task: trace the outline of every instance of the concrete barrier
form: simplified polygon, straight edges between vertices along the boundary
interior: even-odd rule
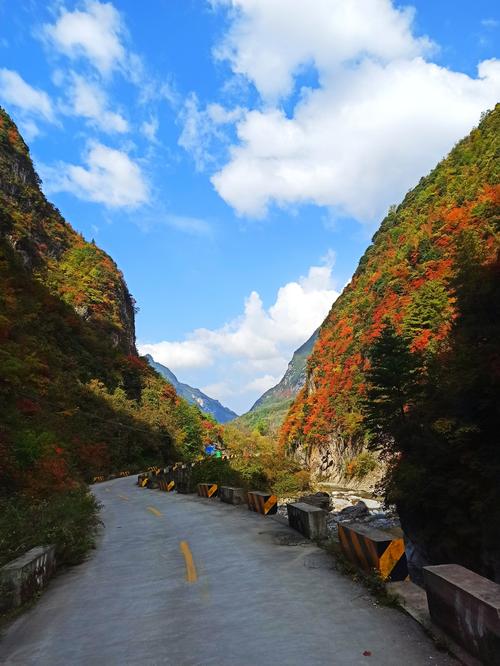
[[[500,664],[500,585],[493,582],[459,565],[451,564],[424,567],[423,574],[430,615],[432,620],[470,653],[489,666]]]
[[[148,474],[147,473],[143,473],[138,475],[137,485],[140,487],[144,488],[148,486],[149,478]]]
[[[5,611],[19,606],[28,601],[45,586],[55,569],[55,545],[35,547],[23,555],[4,566],[0,570],[0,610]]]
[[[247,495],[244,489],[236,487],[221,486],[219,490],[219,497],[221,501],[231,504],[236,505],[247,504]]]
[[[398,528],[387,530],[381,530],[361,524],[349,523],[338,526],[338,530],[341,548],[344,556],[365,571],[369,572],[375,569],[379,572],[383,579],[393,581],[407,580],[408,574],[403,535],[402,531]]]
[[[199,483],[198,486],[198,495],[201,497],[206,497],[210,498],[212,497],[216,497],[218,493],[218,484],[210,483]]]
[[[327,514],[323,509],[304,502],[298,502],[296,503],[291,503],[287,505],[288,520],[291,527],[310,539],[322,539],[327,537],[327,527],[326,518]]]
[[[277,514],[277,503],[278,499],[276,495],[273,495],[267,492],[255,491],[248,491],[248,509],[264,515]]]
[[[175,482],[174,480],[170,480],[164,475],[163,475],[158,478],[158,482],[159,490],[166,492],[172,492],[175,488]]]
[[[181,464],[180,468],[178,465],[174,473],[174,478],[177,492],[184,494],[194,493],[195,491],[192,479],[192,464]]]

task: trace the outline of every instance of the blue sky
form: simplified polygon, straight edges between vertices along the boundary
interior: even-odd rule
[[[117,261],[139,306],[137,333],[139,348],[170,367],[182,381],[198,386],[240,413],[246,410],[261,393],[281,378],[292,352],[314,331],[351,275],[389,204],[395,203],[478,121],[481,112],[493,106],[500,96],[500,65],[498,61],[500,18],[496,2],[418,1],[409,6],[387,0],[162,0],[151,0],[146,6],[133,0],[62,2],[0,0],[0,103],[11,113],[29,144],[46,193],[76,229],[99,244]]]

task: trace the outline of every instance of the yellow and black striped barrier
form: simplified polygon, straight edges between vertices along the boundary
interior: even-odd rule
[[[339,525],[338,530],[341,548],[345,557],[367,572],[377,570],[384,580],[398,581],[407,580],[408,573],[403,534],[399,527],[389,531],[381,530],[364,525]]]
[[[175,481],[173,480],[168,480],[167,478],[163,477],[158,480],[159,488],[162,491],[167,492],[171,492],[174,490],[175,486]]]
[[[218,485],[211,483],[199,483],[198,486],[198,495],[201,497],[205,497],[209,498],[217,496],[218,492]]]
[[[100,476],[95,476],[93,479],[93,483],[97,483],[102,482],[106,480],[106,477],[103,475],[98,475]]]
[[[149,480],[149,476],[147,473],[143,473],[138,475],[137,485],[140,487],[144,488],[148,486]]]
[[[118,476],[121,477],[126,477],[130,476],[130,471],[126,470],[128,471],[123,471],[119,472]]]
[[[264,515],[271,515],[277,513],[278,504],[278,500],[277,496],[269,493],[258,491],[249,491],[247,495],[248,497],[248,508],[251,510]]]

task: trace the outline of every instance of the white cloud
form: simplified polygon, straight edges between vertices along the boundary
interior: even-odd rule
[[[281,377],[268,374],[261,376],[256,378],[246,384],[245,389],[247,391],[256,391],[260,394],[262,394],[272,387],[276,385],[280,381]]]
[[[4,68],[0,68],[0,99],[7,105],[11,105],[17,108],[22,112],[31,115],[41,117],[50,122],[54,121],[54,112],[51,100],[47,93],[30,85],[15,71]],[[29,123],[34,131],[35,128],[32,119]]]
[[[185,100],[178,117],[179,121],[182,125],[182,131],[177,143],[192,155],[197,170],[201,171],[215,162],[214,153],[219,151],[221,145],[228,141],[227,133],[223,130],[223,126],[234,123],[244,116],[244,110],[239,107],[228,109],[219,104],[213,103],[201,109],[196,93],[191,93]]]
[[[90,144],[85,158],[86,166],[67,164],[62,163],[56,167],[41,166],[41,171],[48,192],[66,191],[74,194],[82,199],[102,203],[111,208],[120,207],[135,207],[148,202],[150,194],[148,184],[138,164],[131,159],[127,153],[95,142]]]
[[[141,125],[140,129],[142,133],[150,142],[155,143],[157,140],[157,134],[159,127],[159,122],[157,116],[152,116],[149,120],[145,120]]]
[[[262,102],[236,120],[237,141],[231,146],[229,162],[211,178],[219,195],[240,214],[257,217],[265,215],[270,204],[286,207],[310,202],[365,221],[378,220],[390,204],[398,201],[479,119],[481,112],[494,106],[500,94],[500,61],[492,60],[479,63],[477,79],[424,60],[434,48],[428,39],[416,36],[412,26],[413,10],[396,8],[389,0],[316,0],[214,0],[214,4],[232,8],[229,32],[216,51],[217,57],[227,59],[234,73],[245,77],[255,85]],[[295,91],[301,73],[310,68],[317,72],[318,86]],[[279,101],[293,92],[292,110],[285,115]]]
[[[215,398],[222,402],[227,398],[234,395],[234,391],[232,387],[228,384],[224,382],[216,382],[199,388],[203,392],[210,397]]]
[[[70,114],[83,117],[89,120],[91,124],[106,132],[113,133],[126,133],[129,129],[128,122],[122,115],[109,109],[109,103],[105,92],[99,85],[73,73],[71,77],[71,81],[68,87],[68,97],[69,105],[64,108]]]
[[[188,340],[178,342],[173,342],[165,341],[154,344],[149,344],[145,343],[140,345],[141,355],[150,354],[158,362],[166,366],[174,372],[187,368],[197,368],[209,366],[213,363],[211,352],[204,344],[196,341]]]
[[[258,292],[252,291],[245,301],[243,313],[218,329],[195,329],[182,341],[139,344],[141,354],[148,353],[175,372],[181,369],[185,374],[181,380],[213,388],[208,394],[221,399],[231,396],[231,405],[236,411],[248,408],[260,394],[278,382],[285,370],[294,350],[304,342],[322,322],[338,295],[332,278],[333,256],[330,252],[320,266],[312,266],[306,275],[279,288],[274,303],[266,309]],[[203,381],[203,375],[192,371],[211,365],[210,382]]]
[[[199,236],[211,236],[213,231],[209,222],[203,219],[194,217],[176,215],[174,214],[166,214],[164,218],[159,218],[164,220],[168,225],[174,228],[189,234]]]
[[[120,14],[111,3],[103,3],[93,0],[87,0],[84,4],[84,10],[76,9],[72,11],[62,8],[58,18],[54,24],[46,24],[43,28],[43,33],[50,44],[60,52],[73,59],[84,57],[103,75],[107,75],[117,68],[125,66],[127,59],[127,53],[122,42],[125,33],[125,29]]]
[[[234,9],[232,24],[224,40],[215,50],[216,58],[229,60],[234,72],[250,79],[264,98],[272,101],[291,92],[294,85],[294,75],[309,64],[314,64],[321,78],[330,77],[337,67],[367,54],[381,62],[414,57],[430,50],[433,45],[427,37],[414,37],[412,30],[413,8],[395,8],[390,0],[315,0],[313,4],[307,0],[215,0],[212,4]]]

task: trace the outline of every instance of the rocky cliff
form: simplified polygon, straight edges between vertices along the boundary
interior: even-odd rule
[[[129,293],[122,274],[110,257],[93,243],[86,242],[64,219],[56,208],[47,201],[41,190],[40,180],[34,170],[28,148],[8,114],[0,107],[0,236],[6,240],[20,258],[26,269],[55,295],[59,296],[67,303],[85,320],[91,320],[101,326],[110,337],[112,343],[130,353],[135,353],[134,302]]]

